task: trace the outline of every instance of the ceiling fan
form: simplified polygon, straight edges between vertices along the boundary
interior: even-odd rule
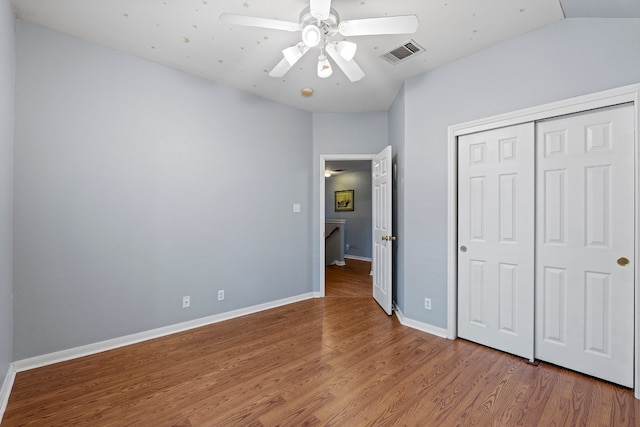
[[[352,83],[360,80],[366,75],[353,59],[357,49],[356,43],[344,40],[337,40],[341,37],[414,33],[418,27],[418,20],[416,15],[409,15],[340,21],[338,13],[331,6],[331,0],[310,0],[310,5],[301,12],[299,22],[294,22],[225,13],[220,15],[220,19],[227,24],[273,29],[293,32],[301,31],[301,42],[282,51],[284,58],[268,73],[272,77],[283,77],[311,48],[317,48],[320,52],[318,59],[317,73],[320,78],[325,78],[331,76],[333,70],[326,54],[328,54]]]

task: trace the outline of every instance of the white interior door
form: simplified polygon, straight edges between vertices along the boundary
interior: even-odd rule
[[[372,197],[373,213],[372,217],[373,227],[373,260],[372,264],[373,276],[373,297],[388,315],[392,315],[392,239],[392,183],[392,146],[388,146],[372,160]]]
[[[634,311],[634,123],[632,106],[622,106],[537,123],[537,182],[536,323],[535,357],[629,387],[633,387]]]
[[[458,336],[529,359],[533,359],[534,239],[534,125],[529,123],[462,136],[458,141],[458,316]]]

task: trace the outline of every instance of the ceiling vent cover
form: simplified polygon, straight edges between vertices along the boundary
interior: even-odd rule
[[[424,51],[424,49],[418,43],[413,40],[411,40],[406,43],[400,46],[389,51],[381,56],[384,60],[394,65],[399,63]]]

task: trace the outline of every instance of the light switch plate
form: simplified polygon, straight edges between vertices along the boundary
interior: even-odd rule
[[[293,212],[297,213],[301,212],[301,205],[299,204],[293,204]]]

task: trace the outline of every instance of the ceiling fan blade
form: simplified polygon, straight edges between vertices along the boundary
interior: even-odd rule
[[[346,61],[340,54],[337,50],[334,44],[328,43],[325,47],[326,51],[344,73],[351,82],[355,82],[360,80],[366,75],[363,71],[354,60]]]
[[[232,14],[224,13],[219,16],[221,21],[227,24],[234,25],[247,26],[272,29],[295,32],[300,30],[300,23],[279,20]]]
[[[344,36],[379,35],[392,34],[405,34],[414,33],[418,27],[418,19],[416,15],[403,15],[405,16],[386,17],[344,21],[340,23],[338,29],[340,34]]]
[[[293,65],[292,65],[288,62],[286,58],[284,58],[269,72],[269,76],[278,78],[283,76],[291,69]]]
[[[310,0],[310,12],[312,16],[319,20],[327,20],[330,16],[331,0]]]
[[[279,78],[284,76],[310,49],[310,48],[303,45],[301,50],[299,54],[295,55],[288,55],[284,52],[293,48],[288,48],[283,50],[284,58],[269,72],[269,76]]]

